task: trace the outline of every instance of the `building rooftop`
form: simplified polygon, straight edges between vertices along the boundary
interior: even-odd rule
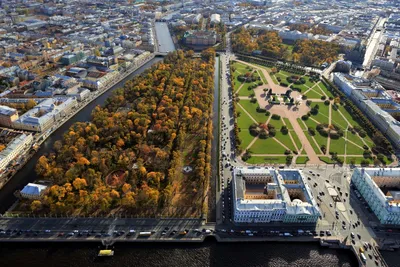
[[[288,214],[319,214],[319,210],[315,201],[309,191],[310,190],[303,177],[301,171],[293,169],[283,170],[276,170],[273,168],[261,168],[257,167],[241,168],[234,168],[234,190],[235,208],[238,210],[262,210],[285,209]],[[265,189],[255,192],[249,189],[254,189],[256,184],[261,189]],[[250,191],[251,197],[246,197],[246,190]],[[294,190],[296,193],[294,198],[291,194]],[[301,196],[302,199],[297,198],[296,196]],[[250,186],[245,184],[250,182]],[[263,193],[265,197],[262,197]]]
[[[21,191],[21,193],[31,195],[35,195],[40,196],[42,192],[43,191],[48,187],[43,185],[32,183],[28,183]]]

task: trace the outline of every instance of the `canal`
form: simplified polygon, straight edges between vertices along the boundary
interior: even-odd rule
[[[157,42],[159,46],[158,49],[159,52],[169,52],[175,50],[175,47],[169,31],[167,23],[161,22],[156,22],[155,25]]]

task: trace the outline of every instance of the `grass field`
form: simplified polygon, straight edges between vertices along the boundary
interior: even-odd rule
[[[348,164],[350,164],[353,159],[355,162],[355,164],[360,165],[361,163],[361,161],[366,160],[368,160],[370,165],[371,163],[372,165],[373,161],[371,158],[357,157],[346,157],[346,161],[344,161]]]
[[[313,89],[310,89],[306,94],[305,91],[306,93],[306,90],[302,91],[303,95],[305,93],[305,95],[306,95],[308,99],[320,99],[322,95],[322,94],[318,92]]]
[[[336,162],[334,161],[329,157],[319,157],[320,160],[328,164],[332,164]]]
[[[357,146],[349,142],[347,142],[346,149],[346,154],[349,155],[362,155],[364,150],[364,149]]]
[[[330,146],[330,151],[328,152],[337,152],[335,153],[342,155],[340,154],[345,154],[345,142],[344,138],[341,138],[337,139],[331,139]]]
[[[296,133],[291,131],[290,133],[298,149],[301,149],[302,145],[303,145],[300,140]]]
[[[249,128],[250,126],[253,122],[247,114],[238,106],[236,106],[237,111],[241,112],[240,116],[237,119],[237,124],[240,130],[239,133],[239,137],[241,141],[241,145],[239,146],[243,149],[247,149],[246,148],[251,142],[254,138],[251,134],[250,136]]]
[[[261,156],[252,155],[251,158],[246,161],[247,163],[252,164],[285,164],[286,162],[286,156],[267,157]]]
[[[319,88],[323,91],[324,91],[327,96],[330,97],[334,97],[331,91],[329,91],[325,85],[321,80],[318,84]]]
[[[272,138],[262,139],[261,140],[260,138],[255,141],[253,145],[251,146],[250,151],[255,154],[281,154],[283,155],[285,151],[285,148],[278,143]]]
[[[317,115],[312,115],[312,117],[320,123],[329,123],[329,106],[328,106],[323,103],[318,103],[319,107],[319,111]],[[312,107],[316,106],[316,104],[312,104]]]
[[[346,122],[341,114],[336,110],[332,108],[331,119],[332,123],[338,126],[344,130],[346,130],[347,126],[348,126],[347,122]]]
[[[345,135],[347,139],[357,144],[362,147],[364,146],[364,144],[361,139],[362,138],[357,135],[358,134],[353,134],[353,133],[349,131],[348,130],[347,135]]]
[[[307,76],[303,76],[306,81],[305,85],[308,85],[306,86],[311,87],[315,85],[315,82],[311,82],[310,79],[311,78]]]
[[[257,112],[257,107],[259,106],[257,102],[255,103],[253,103],[249,100],[243,100],[243,99],[239,101],[239,104],[254,118],[257,122],[264,123],[266,122],[268,118],[265,114],[265,112]]]
[[[297,164],[304,164],[310,159],[306,156],[299,156],[298,158],[297,156],[296,163]]]
[[[268,84],[267,80],[266,79],[266,78],[261,70],[257,70],[258,74],[261,78],[261,80],[262,80],[264,84]]]
[[[279,131],[277,131],[275,138],[276,138],[282,143],[289,149],[292,151],[296,151],[295,147],[291,139],[290,138],[289,134],[284,135]]]
[[[286,125],[289,130],[293,129],[293,127],[290,122],[288,118],[282,118]]]
[[[273,125],[273,127],[274,125],[277,132],[280,131],[280,130],[283,125],[282,118],[278,120],[273,119],[271,118],[269,122],[269,124]]]

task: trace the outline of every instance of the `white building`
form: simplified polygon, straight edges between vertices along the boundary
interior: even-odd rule
[[[352,176],[352,182],[363,197],[382,224],[400,226],[400,168],[356,168]]]
[[[23,151],[29,148],[30,148],[31,144],[32,144],[33,140],[32,134],[21,134],[12,140],[3,151],[0,152],[0,170],[3,171],[11,161],[12,161],[17,157],[23,154]]]
[[[42,132],[48,129],[53,126],[55,121],[65,116],[71,112],[73,108],[78,104],[75,98],[64,98],[62,99],[52,98],[45,100],[24,114],[18,119],[13,122],[13,128],[25,130],[35,131]]]
[[[274,222],[297,223],[314,223],[318,220],[320,213],[316,203],[311,194],[309,188],[306,184],[300,171],[296,170],[282,170],[278,171],[271,168],[235,168],[234,173],[233,185],[234,187],[233,193],[234,223],[267,223]]]
[[[219,24],[221,21],[221,16],[218,14],[212,14],[210,18],[210,23],[213,24]]]
[[[296,41],[302,39],[313,39],[313,34],[307,33],[303,33],[299,31],[282,30],[278,32],[278,33],[281,38],[285,40]]]
[[[22,197],[24,198],[31,199],[40,199],[47,188],[47,186],[41,185],[40,184],[28,183],[20,192]]]

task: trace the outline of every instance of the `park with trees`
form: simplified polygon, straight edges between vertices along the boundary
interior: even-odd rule
[[[156,64],[142,74],[127,82],[124,87],[116,90],[105,102],[104,106],[98,106],[93,110],[91,121],[75,123],[64,135],[63,139],[54,143],[54,152],[39,159],[36,166],[36,171],[40,178],[51,182],[52,184],[43,199],[24,204],[36,213],[63,214],[78,216],[105,216],[122,213],[137,216],[199,217],[207,211],[207,200],[206,193],[209,187],[212,128],[211,114],[212,110],[215,51],[209,48],[201,53],[201,58],[193,58],[193,52],[175,51],[167,55],[162,62]]]
[[[261,29],[248,29],[241,27],[232,34],[232,48],[234,52],[250,55],[256,51],[260,51],[260,56],[271,59],[278,59],[292,62],[298,64],[310,66],[319,66],[326,62],[331,63],[337,60],[340,49],[339,45],[335,43],[318,40],[310,40],[306,39],[297,41],[293,43],[287,43],[279,36],[277,31],[269,31]]]

